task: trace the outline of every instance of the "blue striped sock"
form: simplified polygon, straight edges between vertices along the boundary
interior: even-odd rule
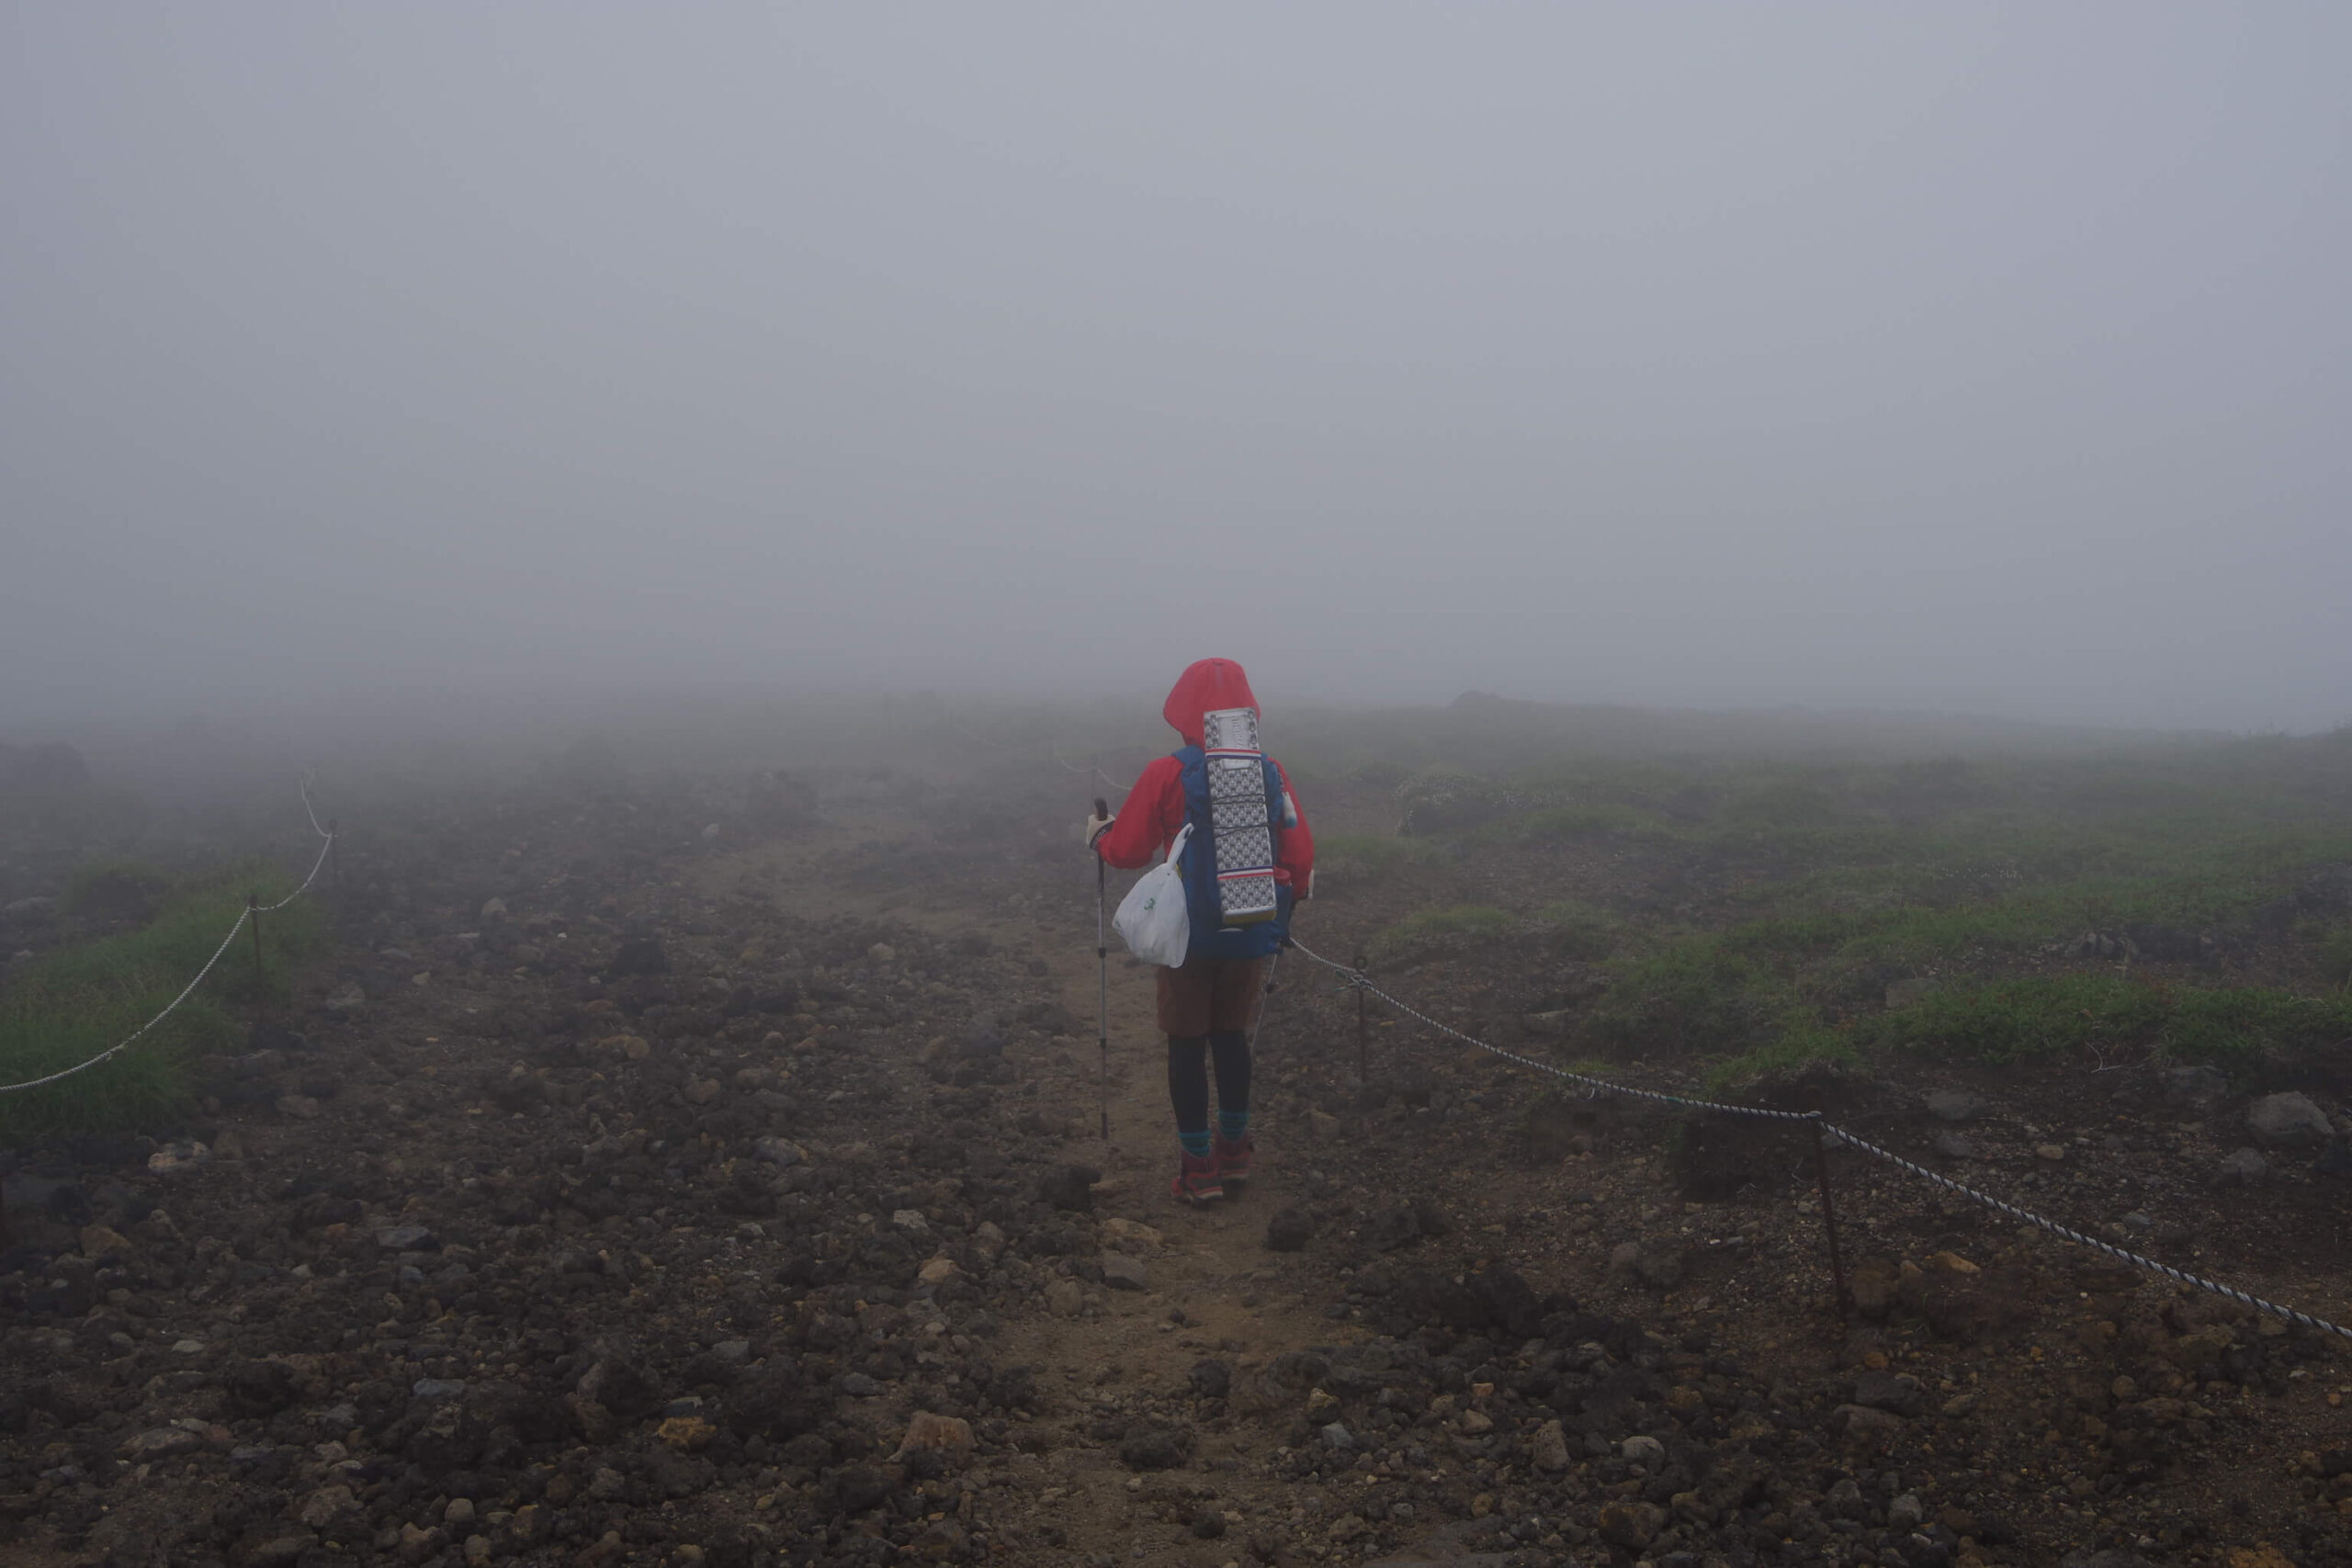
[[[1212,1152],[1212,1140],[1210,1132],[1205,1128],[1197,1132],[1180,1130],[1178,1134],[1181,1149],[1187,1155],[1196,1157],[1205,1157]]]
[[[1250,1114],[1247,1110],[1233,1111],[1221,1110],[1217,1113],[1219,1130],[1228,1143],[1238,1142],[1248,1130]]]

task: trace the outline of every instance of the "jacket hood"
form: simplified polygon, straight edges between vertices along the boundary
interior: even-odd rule
[[[1179,676],[1163,706],[1163,718],[1192,746],[1203,745],[1204,716],[1206,712],[1242,707],[1259,708],[1242,667],[1233,660],[1211,658],[1194,662]]]

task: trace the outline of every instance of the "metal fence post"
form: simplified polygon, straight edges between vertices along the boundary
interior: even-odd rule
[[[256,1023],[266,1021],[266,977],[260,922],[261,910],[255,894],[248,893],[247,918],[251,923],[255,968],[256,994]]]
[[[1836,1222],[1831,1179],[1826,1160],[1826,1141],[1818,1114],[1805,1123],[1813,1145],[1813,1154],[1832,1276],[1835,1306],[1842,1324],[1850,1320],[1850,1301],[1847,1287]]]
[[[1368,1084],[1368,1028],[1367,1010],[1368,999],[1366,987],[1361,981],[1369,959],[1359,950],[1354,956],[1354,966],[1359,977],[1356,1012],[1359,1077],[1360,1085]]]

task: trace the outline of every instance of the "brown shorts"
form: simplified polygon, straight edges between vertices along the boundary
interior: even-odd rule
[[[1162,1032],[1178,1037],[1197,1037],[1215,1032],[1244,1032],[1250,1027],[1260,1001],[1266,960],[1193,958],[1179,968],[1158,969],[1158,1022]]]

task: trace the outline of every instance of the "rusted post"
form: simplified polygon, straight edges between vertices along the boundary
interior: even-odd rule
[[[1367,1014],[1368,998],[1365,987],[1360,982],[1357,987],[1357,1032],[1359,1079],[1360,1085],[1368,1084],[1368,1021]],[[1369,959],[1359,950],[1354,956],[1354,968],[1360,977],[1364,972]]]
[[[1836,1223],[1831,1179],[1826,1160],[1826,1142],[1818,1118],[1806,1123],[1813,1146],[1814,1158],[1832,1276],[1835,1305],[1842,1324],[1850,1319],[1850,1302],[1847,1287]]]

